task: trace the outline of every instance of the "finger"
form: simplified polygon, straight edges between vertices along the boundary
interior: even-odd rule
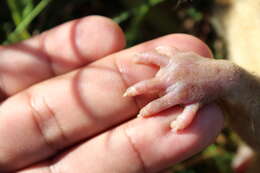
[[[39,173],[45,170],[51,170],[54,172],[70,173],[75,171],[77,167],[77,173],[83,173],[87,172],[96,173],[110,172],[125,173],[146,173],[144,172],[155,173],[164,170],[170,166],[188,158],[197,153],[207,146],[212,143],[223,125],[223,119],[221,111],[216,105],[209,105],[201,110],[191,126],[183,131],[182,135],[172,132],[168,124],[179,115],[181,110],[179,109],[173,109],[163,114],[165,115],[155,118],[143,119],[135,119],[96,137],[86,142],[79,146],[74,148],[69,152],[55,158],[53,162],[46,162],[39,165],[20,172],[18,173]]]
[[[153,79],[145,80],[137,83],[127,89],[123,96],[137,96],[137,95],[153,93],[158,92],[164,88],[164,87],[163,83],[158,80],[159,79],[154,78]]]
[[[199,53],[204,56],[209,56],[208,48],[201,41],[190,36],[177,34],[164,37],[142,44],[130,49],[125,50],[102,59],[91,64],[86,67],[44,82],[34,86],[10,98],[3,103],[0,108],[0,171],[7,171],[16,169],[39,161],[58,153],[61,150],[78,142],[96,135],[135,116],[141,106],[146,104],[151,100],[141,97],[137,97],[136,99],[123,97],[122,96],[127,87],[140,81],[150,78],[157,72],[153,67],[141,67],[132,62],[132,58],[133,52],[142,52],[162,44],[177,45],[183,49],[188,48]]]
[[[156,65],[160,67],[162,67],[167,65],[169,61],[169,58],[165,56],[162,56],[153,52],[146,52],[144,53],[140,53],[136,54],[135,61],[135,63],[152,65]]]
[[[171,92],[159,98],[154,100],[141,109],[140,114],[139,112],[138,117],[147,117],[152,116],[158,113],[176,105],[176,104],[180,103],[179,101],[181,100],[177,99],[176,98],[176,94],[172,92]]]
[[[0,50],[0,90],[2,91],[2,95],[12,95],[36,83],[61,74],[71,71],[112,53],[121,50],[125,44],[124,36],[119,26],[107,18],[98,16],[90,16],[85,18],[76,20],[66,23],[40,35],[17,44],[3,47]]]

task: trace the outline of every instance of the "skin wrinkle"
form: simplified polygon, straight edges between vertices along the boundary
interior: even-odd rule
[[[97,122],[102,122],[102,118],[101,120],[100,117],[95,116],[95,113],[89,108],[88,103],[85,98],[83,98],[81,94],[80,95],[82,89],[81,89],[79,84],[81,81],[85,69],[83,69],[85,68],[81,69],[75,74],[71,83],[72,83],[72,85],[71,90],[75,99],[75,100],[79,106],[79,110],[80,108],[86,116],[84,116],[88,121]],[[119,72],[115,70],[110,69],[105,67],[99,66],[93,65],[95,64],[91,64],[88,66],[88,70],[92,69],[96,69],[104,71],[104,73],[106,72],[118,74],[120,78],[122,78]],[[97,125],[99,126],[97,131],[94,133],[90,130],[86,130],[89,136],[88,139],[89,139],[99,134],[103,131],[103,125],[101,126],[100,127],[98,123]],[[106,128],[111,128],[117,125],[115,124],[111,124],[111,126]],[[125,120],[123,121],[128,121],[129,119]],[[85,78],[84,81],[86,80]],[[88,126],[87,124],[86,126]],[[84,139],[86,139],[85,137]],[[123,79],[122,80],[123,82]],[[92,132],[89,132],[90,131]],[[86,133],[85,134],[86,136]]]
[[[16,47],[21,51],[23,51],[29,54],[33,54],[36,59],[40,59],[42,63],[44,62],[49,68],[50,76],[45,77],[47,78],[51,77],[56,76],[56,74],[53,69],[52,66],[52,59],[44,50],[44,40],[47,35],[47,33],[44,33],[39,36],[39,48],[34,48],[29,45],[25,43],[27,42],[19,44],[19,47]],[[39,51],[42,50],[44,51]]]
[[[43,33],[38,37],[39,41],[39,47],[33,47],[27,43],[25,42],[20,43],[15,46],[10,46],[6,48],[15,51],[25,52],[25,53],[33,55],[34,58],[39,59],[43,62],[48,63],[50,60],[51,59],[50,56],[48,56],[47,52],[40,50],[44,50],[43,41],[45,40],[43,40],[47,35],[47,33]],[[51,68],[50,70],[52,70]],[[52,74],[54,74],[53,72]],[[52,77],[51,75],[50,77]]]
[[[125,73],[122,73],[119,67],[118,63],[118,59],[116,58],[117,59],[113,59],[113,63],[116,68],[116,70],[119,75],[121,79],[123,84],[124,84],[125,88],[125,89],[129,87],[130,86],[127,81],[125,75]],[[138,103],[136,99],[138,98],[135,97],[130,98],[132,99],[135,106],[137,110],[136,112],[141,108]],[[123,97],[123,94],[122,95]]]
[[[69,141],[69,137],[68,139],[67,136],[65,134],[64,130],[61,125],[57,118],[56,119],[55,113],[47,103],[45,97],[41,97],[44,99],[42,99],[44,104],[46,108],[49,113],[50,116],[51,114],[51,118],[52,116],[54,120],[56,125],[60,132],[59,135],[64,142],[65,144],[66,142],[64,141]],[[62,149],[61,147],[60,149]]]
[[[78,86],[80,86],[79,84],[81,81],[85,69],[81,69],[75,74],[71,83],[72,85],[71,90],[80,109],[82,109],[83,112],[86,116],[87,114],[87,119],[94,122],[99,122],[103,120],[101,119],[100,118],[100,117],[95,116],[95,112],[94,114],[89,107],[87,101],[86,103],[86,99],[83,98],[81,94],[80,94],[82,89]],[[114,67],[116,68],[112,69],[106,67],[98,66],[94,64],[90,64],[88,67],[88,70],[95,69],[96,69],[104,71],[104,73],[108,72],[109,73],[114,73],[118,75],[122,82],[125,86],[128,85],[124,83],[126,83],[122,77],[122,75],[117,68],[116,65]],[[87,138],[92,138],[94,134],[94,136],[95,136],[102,132],[103,128],[103,124],[98,130],[97,132],[93,134],[91,131],[88,135],[90,136]],[[111,124],[108,128],[112,128],[118,124]],[[126,119],[125,119],[120,122],[121,123],[125,121],[127,121],[131,119],[131,117]],[[138,106],[136,106],[136,113],[138,110]],[[84,81],[86,80],[85,78]]]
[[[90,110],[88,105],[86,101],[83,100],[86,100],[82,97],[81,93],[80,95],[82,89],[81,89],[79,84],[81,80],[82,77],[80,76],[84,76],[81,74],[84,73],[84,69],[79,69],[81,70],[78,70],[76,74],[75,74],[71,83],[72,83],[72,87],[71,88],[73,95],[74,96],[76,101],[79,106],[79,108],[81,108],[85,115],[89,115],[87,117],[91,119],[93,121],[97,121],[99,120],[98,117],[94,116],[94,113]]]
[[[80,52],[76,43],[76,30],[81,21],[86,20],[86,19],[82,18],[84,19],[79,19],[72,22],[74,23],[71,23],[69,35],[69,45],[70,43],[73,54],[75,54],[74,58],[78,59],[78,61],[77,62],[73,62],[65,61],[64,59],[61,61],[57,60],[60,59],[58,56],[53,56],[55,55],[50,56],[53,58],[48,58],[48,61],[51,69],[54,75],[53,76],[59,75],[60,74],[55,67],[55,65],[69,66],[77,64],[77,68],[79,68],[87,64],[86,59],[88,58],[84,58],[84,57]],[[39,43],[40,41],[40,49],[44,51],[42,52],[45,52],[46,56],[50,57],[48,54],[46,41],[51,32],[55,32],[55,30],[51,30],[46,32],[41,35],[40,36]],[[66,23],[65,24],[66,26]]]
[[[47,47],[46,40],[48,40],[48,35],[49,37],[52,33],[50,32],[56,32],[56,30],[50,30],[52,31],[47,31],[43,33],[39,36],[39,45],[41,51],[49,58],[46,58],[50,67],[53,76],[56,76],[60,74],[55,67],[55,65],[63,66],[67,66],[68,67],[72,65],[73,67],[75,64],[75,62],[70,62],[70,61],[62,59],[62,62],[58,56],[51,55],[50,57]],[[85,62],[83,57],[79,52],[77,45],[76,47],[75,34],[76,26],[78,25],[81,20],[79,19],[75,21],[73,21],[73,22],[70,27],[71,27],[69,37],[70,43],[72,50],[73,54],[75,54],[75,56],[74,57],[81,61],[80,62],[76,62],[77,64],[81,64],[80,66],[78,65],[77,68],[86,65],[87,62],[83,64],[82,65],[81,62]],[[57,29],[59,29],[58,27]]]
[[[135,139],[133,137],[132,135],[132,139]],[[137,145],[136,143],[135,145]],[[80,94],[80,93],[79,92],[79,94]],[[139,149],[140,151],[140,148]]]
[[[48,47],[48,43],[46,44],[45,42],[49,42],[47,38],[61,28],[66,26],[67,24],[68,32],[67,36],[69,46],[70,46],[71,51],[70,51],[74,58],[70,60],[59,57],[60,56],[52,55],[50,56],[51,58],[53,68],[56,74],[62,74],[65,72],[68,72],[68,69],[73,69],[82,67],[86,65],[90,62],[97,59],[93,53],[89,52],[91,54],[84,55],[84,52],[88,51],[91,46],[87,46],[87,49],[81,50],[80,45],[81,43],[77,40],[81,38],[81,33],[78,32],[82,30],[80,27],[84,26],[84,24],[91,23],[91,21],[97,16],[89,16],[87,17],[75,20],[71,22],[65,23],[59,27],[58,27],[53,30],[48,31],[42,34],[47,36],[41,36],[43,40],[40,46],[45,53],[49,54]],[[106,22],[102,18],[101,23],[101,24],[105,24],[105,26],[109,29],[114,28],[115,30],[119,30],[120,28],[116,25],[118,24],[113,24]],[[110,50],[114,50],[113,51],[107,52],[105,50],[105,54],[102,57],[107,55],[116,51],[118,51],[118,49],[116,45],[114,45],[116,41],[115,40],[112,44],[114,48]],[[101,59],[100,55],[97,56]],[[101,49],[102,47],[102,43],[100,47]],[[65,67],[65,71],[64,72],[64,67]],[[122,48],[124,47],[123,45]]]
[[[55,76],[57,75],[57,74],[54,69],[53,65],[53,61],[51,57],[50,59],[50,57],[46,50],[45,41],[48,34],[46,33],[48,32],[46,32],[42,33],[39,37],[39,46],[40,48],[38,49],[42,50],[42,53],[43,51],[46,58],[50,71],[52,75],[52,76],[49,77]]]
[[[137,148],[133,142],[131,136],[127,134],[127,132],[126,128],[123,128],[123,133],[124,133],[126,137],[129,142],[129,143],[133,150],[135,152],[138,159],[142,168],[142,172],[146,173],[147,171],[144,160],[143,159],[141,155],[141,153]],[[116,58],[117,59],[112,59],[115,61],[113,61],[115,68],[116,66],[116,71],[117,71],[119,75],[122,80],[123,85],[124,83],[125,88],[127,88],[127,86],[130,86],[127,81],[125,77],[125,73],[122,73],[120,70],[118,63],[118,59]],[[135,97],[132,97],[132,99],[137,110],[141,109],[140,108]]]
[[[4,82],[3,75],[4,74],[0,73],[0,106],[1,104],[7,97],[7,96],[6,92],[3,91],[8,91],[5,89],[7,89]]]
[[[77,39],[77,31],[78,33],[77,29],[79,25],[83,21],[88,19],[81,18],[83,19],[79,19],[74,22],[74,23],[71,27],[71,32],[72,34],[70,36],[71,44],[73,52],[76,54],[76,58],[78,59],[80,63],[78,63],[82,65],[80,66],[83,66],[89,62],[90,61],[85,61],[89,59],[88,58],[84,58],[84,56],[80,53],[76,39]]]
[[[34,123],[39,131],[39,133],[42,137],[42,139],[43,139],[45,143],[47,148],[51,150],[52,153],[57,153],[58,151],[58,149],[51,144],[53,142],[49,141],[44,132],[44,130],[45,129],[41,128],[41,124],[42,124],[41,120],[38,120],[37,116],[40,117],[40,113],[39,112],[35,106],[33,106],[32,102],[32,98],[31,94],[27,91],[25,91],[25,93],[28,99],[28,104],[31,110],[30,113],[31,111],[31,116],[33,120],[36,123]]]
[[[131,137],[132,136],[127,133],[127,129],[129,126],[126,127],[122,129],[124,130],[122,130],[126,137],[132,149],[135,153],[137,158],[138,159],[141,166],[142,171],[143,173],[147,173],[147,169],[146,168],[144,159],[142,157],[141,153],[138,149],[138,147],[136,147]]]
[[[43,64],[49,66],[48,64],[49,58],[46,54],[41,51],[40,52],[40,48],[36,48],[32,47],[24,42],[11,46],[7,46],[5,49],[9,51],[25,53],[34,56],[32,57],[37,57],[37,59],[40,59],[40,63],[45,63]],[[28,86],[26,88],[39,81],[44,80],[46,79],[54,76],[51,69],[48,71],[49,70],[44,70],[51,74],[49,74],[44,76],[41,76],[38,80],[34,81]],[[12,91],[10,94],[7,87],[3,88],[2,84],[0,87],[4,92],[7,96],[13,95],[22,90],[25,89],[25,88],[15,91]],[[9,75],[13,75],[11,71],[4,66],[0,64],[1,72],[2,75],[6,73]],[[24,73],[27,70],[25,66],[23,69],[19,69]],[[30,75],[32,74],[27,72],[29,76]],[[1,51],[0,53],[2,53]],[[4,54],[4,51],[3,52]]]
[[[0,65],[1,72],[3,73],[4,82],[9,85],[15,85],[7,88],[6,95],[12,95],[40,81],[42,81],[57,75],[57,73],[60,74],[71,71],[88,63],[122,49],[124,47],[125,43],[122,31],[117,24],[106,18],[97,16],[89,16],[80,19],[65,23],[51,30],[45,32],[33,38],[14,45],[0,47],[0,57],[4,54],[6,49],[8,51],[6,55],[8,59],[10,52],[19,59],[19,53],[26,57],[26,64],[19,65],[18,69],[12,65],[9,71],[4,64]],[[104,28],[104,33],[111,32],[111,35],[107,37],[110,44],[101,44],[97,43],[85,44],[88,40],[93,38],[88,38],[89,34],[97,32],[93,29],[92,30],[91,24],[96,24],[99,26],[98,21],[100,24],[100,28]],[[63,40],[65,40],[67,45],[64,53],[60,53],[58,52],[64,48],[64,44]],[[103,37],[98,35],[92,39],[97,42]],[[95,54],[92,49],[98,50],[98,54]],[[14,69],[15,75],[11,70]],[[35,67],[37,66],[42,66],[39,68]],[[50,44],[54,41],[55,44]],[[89,30],[88,32],[88,27],[91,27]],[[32,65],[36,62],[35,66]],[[8,63],[11,61],[5,61]],[[25,78],[25,80],[21,79]]]
[[[47,147],[47,148],[51,150],[51,152],[55,152],[56,150],[49,144],[47,139],[46,139],[44,134],[42,130],[43,129],[41,129],[35,114],[36,112],[33,107],[30,100],[31,100],[31,96],[29,92],[25,92],[26,97],[28,98],[27,101],[28,99],[28,104],[31,110],[31,116],[34,122],[35,122],[34,124],[36,125],[37,129],[39,132],[40,136],[42,136],[42,138],[44,141]]]
[[[50,57],[50,55],[49,55],[45,45],[46,45],[45,42],[46,38],[48,34],[45,34],[44,32],[40,38],[40,46],[42,50],[46,55],[46,57]],[[58,74],[55,69],[54,67],[54,63],[57,63],[55,62],[54,62],[54,58],[56,57],[52,56],[52,58],[47,58],[49,69],[51,70],[52,76],[49,77],[57,76]]]

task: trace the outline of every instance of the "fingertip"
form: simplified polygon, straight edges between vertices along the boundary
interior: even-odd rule
[[[213,57],[213,53],[212,52],[206,43],[201,40],[198,38],[192,35],[180,33],[176,34],[171,34],[165,37],[170,37],[167,39],[174,41],[172,42],[177,42],[179,43],[175,45],[176,48],[182,51],[193,51],[197,53],[202,56],[211,58]]]
[[[177,33],[179,34],[170,34],[165,36],[151,41],[146,43],[139,47],[141,50],[154,49],[157,47],[169,47],[174,48],[181,51],[186,51],[190,52],[191,51],[196,53],[204,57],[208,57],[212,59],[213,55],[210,49],[207,45],[207,44],[203,42],[203,41],[196,37],[188,34],[182,34]]]
[[[40,37],[35,37],[25,42],[33,46],[37,45],[34,41],[38,42],[39,48],[44,54],[46,54],[50,62],[52,62],[52,67],[55,74],[61,74],[69,71],[97,60],[110,54],[119,51],[124,48],[125,44],[125,40],[123,32],[119,26],[114,22],[110,19],[100,16],[89,16],[68,22],[57,27],[40,35]]]
[[[92,59],[100,58],[115,52],[119,51],[124,48],[126,43],[123,31],[122,30],[119,25],[114,22],[110,19],[105,17],[99,16],[93,15],[95,16],[90,16],[80,19],[79,20],[77,26],[76,25],[75,41],[79,51],[82,55],[83,56]]]

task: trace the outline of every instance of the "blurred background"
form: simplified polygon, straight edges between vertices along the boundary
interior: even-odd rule
[[[222,38],[218,36],[214,28],[212,13],[218,3],[225,4],[225,0],[112,0],[47,0],[0,0],[0,43],[3,45],[11,44],[29,38],[64,22],[89,15],[101,15],[109,17],[119,24],[123,29],[126,35],[127,41],[127,47],[168,34],[175,33],[187,33],[198,37],[207,43],[212,50],[216,58],[226,58],[226,53],[225,44]],[[237,136],[230,130],[225,128],[214,144],[210,146],[202,152],[184,162],[174,166],[170,169],[175,173],[231,173],[231,163],[238,146],[239,140]]]

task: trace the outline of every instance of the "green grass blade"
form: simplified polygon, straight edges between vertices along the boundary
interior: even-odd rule
[[[20,15],[19,7],[18,7],[16,2],[14,1],[16,0],[7,0],[7,5],[8,5],[11,12],[12,18],[15,24],[16,25],[17,25],[21,22],[22,18],[21,13]]]
[[[22,12],[23,10],[22,5],[17,2],[17,0],[7,0],[7,4],[10,10],[13,21],[16,27],[22,22],[23,16]],[[29,38],[30,36],[29,32],[26,30],[24,30],[24,31],[20,33],[18,37],[19,37],[19,40],[21,40]],[[30,0],[29,1],[27,0],[28,2],[27,1],[25,9],[29,12],[29,8],[27,7],[33,7],[32,1]]]
[[[16,28],[15,31],[8,36],[8,42],[4,42],[7,43],[11,43],[15,42],[20,41],[19,39],[19,35],[26,30],[32,21],[39,15],[52,0],[41,0],[37,6],[22,20]]]

